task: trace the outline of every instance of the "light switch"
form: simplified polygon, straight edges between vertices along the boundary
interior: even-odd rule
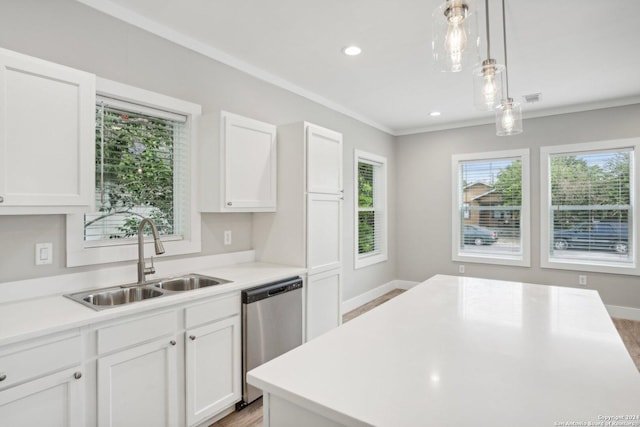
[[[35,264],[38,265],[52,264],[53,254],[52,243],[37,243],[35,246]]]

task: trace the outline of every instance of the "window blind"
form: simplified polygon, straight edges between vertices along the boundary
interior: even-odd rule
[[[550,222],[550,242],[549,253],[553,258],[570,259],[586,261],[595,260],[616,263],[632,263],[631,248],[632,189],[633,163],[632,149],[555,154],[549,156],[549,177],[551,201],[549,208]]]
[[[188,206],[188,125],[186,117],[172,113],[108,98],[99,98],[96,107],[96,202],[97,212],[85,214],[85,242],[93,244],[123,244],[123,240],[137,236],[137,226],[142,218],[149,217],[155,222],[161,235],[174,239],[181,238],[185,230]]]
[[[384,185],[381,178],[381,165],[375,162],[360,160],[358,166],[358,254],[362,256],[375,255],[381,253],[384,236],[383,221],[385,213],[384,210],[384,202],[380,186]]]
[[[460,241],[458,243],[460,252],[513,255],[522,253],[521,224],[522,202],[522,161],[518,158],[506,159],[460,161],[458,165],[459,169],[458,189],[459,211],[458,221]]]

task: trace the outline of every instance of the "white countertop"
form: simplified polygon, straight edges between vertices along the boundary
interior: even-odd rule
[[[60,295],[47,296],[0,304],[0,346],[69,329],[116,318],[126,315],[141,314],[149,310],[235,291],[305,273],[303,268],[256,262],[245,263],[209,269],[204,268],[186,271],[184,273],[196,273],[231,280],[231,283],[178,293],[166,297],[156,298],[99,311],[94,310]]]
[[[599,423],[604,416],[640,415],[640,376],[596,291],[440,275],[429,280],[373,310],[249,372],[249,383],[342,424],[403,427],[426,426],[554,426],[566,421]],[[640,426],[640,419],[636,419],[632,425]]]

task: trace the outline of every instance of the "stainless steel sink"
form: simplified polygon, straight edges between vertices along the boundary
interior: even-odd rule
[[[94,292],[81,299],[90,304],[98,306],[113,306],[132,303],[132,302],[141,301],[146,299],[158,297],[164,294],[160,291],[147,287],[129,287],[125,288],[115,289]]]
[[[179,292],[191,290],[228,283],[230,283],[230,281],[222,279],[205,276],[194,274],[190,274],[188,275],[166,279],[155,282],[151,282],[154,287],[169,291],[177,291]]]
[[[155,280],[141,284],[132,284],[102,289],[97,289],[64,295],[66,297],[96,310],[100,310],[129,304],[159,297],[164,297],[187,291],[223,284],[232,283],[228,280],[195,274],[187,274],[187,275],[169,278]]]

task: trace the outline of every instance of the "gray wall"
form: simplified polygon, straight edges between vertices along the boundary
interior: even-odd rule
[[[466,271],[464,275],[556,285],[578,286],[578,272],[540,268],[540,162],[539,147],[544,146],[634,137],[640,136],[640,105],[629,106],[524,120],[524,134],[508,137],[496,137],[494,124],[399,137],[397,141],[396,161],[398,166],[397,177],[397,270],[399,279],[412,280],[423,280],[435,274],[458,274],[458,264],[451,261],[451,211],[452,193],[450,180],[451,174],[451,156],[455,154],[523,148],[529,148],[531,157],[531,205],[532,267],[528,268],[465,263]],[[594,273],[588,272],[588,288],[597,289],[605,303],[640,308],[640,278],[633,276]]]
[[[393,137],[334,111],[248,75],[103,14],[72,0],[3,0],[0,4],[0,46],[12,50],[90,72],[102,77],[200,104],[204,114],[217,114],[224,110],[278,125],[306,120],[343,133],[345,144],[345,181],[350,184],[352,177],[353,147],[389,156],[390,169],[393,173]],[[0,216],[0,282],[4,282],[93,269],[97,267],[65,268],[64,216]],[[203,254],[214,254],[253,248],[252,214],[202,214]],[[390,262],[357,271],[353,271],[353,230],[353,205],[352,190],[347,185],[344,217],[345,233],[345,298],[349,298],[395,278],[395,263],[392,255]],[[34,245],[38,242],[54,242],[54,265],[35,267],[34,262]],[[223,230],[233,230],[234,245],[222,246]],[[395,241],[394,227],[390,226],[390,240]]]

